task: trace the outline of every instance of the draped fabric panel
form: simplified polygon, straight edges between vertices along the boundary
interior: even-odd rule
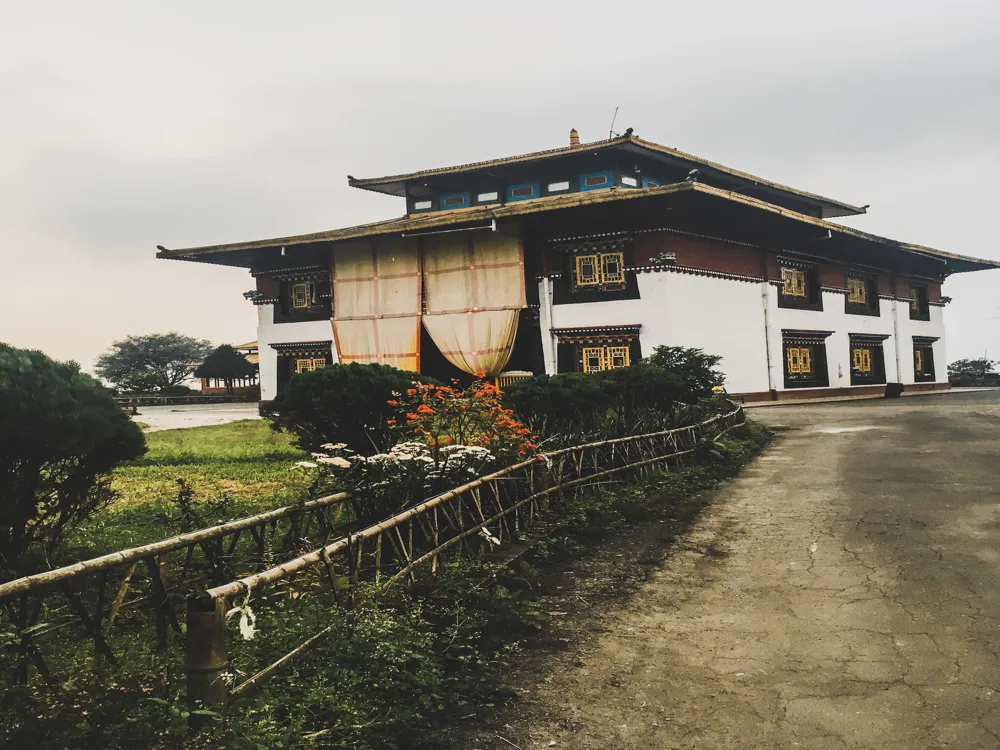
[[[472,374],[482,372],[489,376],[494,376],[502,372],[510,359],[518,326],[520,310],[499,310],[492,311],[454,313],[424,316],[423,323],[429,334],[447,360],[463,371]]]
[[[419,249],[415,240],[401,237],[380,237],[338,247],[333,256],[331,272],[333,283],[333,331],[340,362],[381,363],[412,371],[419,371],[420,314],[421,310],[421,274]]]
[[[427,236],[423,238],[423,270],[425,289],[424,327],[444,356],[459,369],[469,373],[484,372],[489,376],[499,374],[509,361],[517,329],[520,309],[526,305],[523,252],[520,239],[500,232],[478,231]]]

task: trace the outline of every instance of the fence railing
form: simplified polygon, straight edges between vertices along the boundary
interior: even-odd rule
[[[559,505],[568,494],[617,474],[650,472],[656,464],[678,460],[696,450],[703,439],[713,439],[746,420],[741,406],[732,403],[731,411],[692,426],[643,435],[600,441],[545,453],[480,478],[432,498],[362,530],[338,538],[325,545],[266,570],[216,586],[187,600],[187,662],[189,699],[201,707],[220,711],[233,699],[248,695],[315,646],[337,623],[319,631],[270,664],[253,672],[252,665],[231,665],[228,655],[226,613],[232,601],[242,597],[243,601],[271,584],[312,571],[333,589],[346,577],[353,592],[361,581],[373,583],[379,592],[414,577],[417,569],[424,566],[436,573],[442,557],[452,552],[479,555],[518,537],[534,526],[540,515],[558,515]],[[233,673],[251,674],[239,683],[231,683]]]
[[[92,643],[97,661],[116,663],[115,648],[127,648],[132,637],[154,638],[142,632],[154,622],[156,648],[166,650],[171,630],[186,648],[188,696],[196,705],[220,711],[232,700],[249,694],[316,645],[333,625],[311,636],[276,661],[261,667],[229,664],[226,611],[236,598],[263,597],[263,591],[277,582],[313,573],[315,582],[336,590],[338,581],[345,580],[348,599],[363,581],[381,593],[413,578],[422,567],[435,574],[442,559],[459,554],[481,555],[523,535],[543,517],[558,517],[560,511],[582,488],[617,475],[644,474],[663,462],[680,461],[706,439],[713,439],[745,421],[742,407],[732,402],[730,411],[689,427],[585,444],[548,452],[482,477],[434,497],[364,529],[345,534],[343,509],[351,494],[339,493],[191,532],[0,584],[0,629],[14,634],[1,649],[15,662],[4,667],[7,684],[28,683],[32,666],[49,685],[58,685],[63,676],[52,668],[48,637],[59,630],[74,629]],[[126,612],[134,616],[127,633],[116,633]],[[231,682],[232,673],[250,675],[238,683]],[[177,605],[186,599],[186,613]]]
[[[16,670],[9,676],[15,684],[28,681],[30,664],[50,684],[58,682],[41,643],[51,634],[69,628],[81,629],[101,660],[116,662],[111,635],[116,622],[124,612],[140,609],[155,616],[140,619],[155,621],[157,646],[164,649],[169,629],[181,634],[181,618],[174,605],[188,594],[242,575],[247,566],[259,568],[273,554],[301,551],[303,543],[330,540],[338,526],[348,493],[339,493],[194,531],[157,542],[120,551],[0,584],[0,627],[6,618],[13,627],[18,644],[6,650],[18,656]]]

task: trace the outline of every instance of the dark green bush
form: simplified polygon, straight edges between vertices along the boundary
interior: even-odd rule
[[[724,375],[715,368],[723,357],[704,353],[701,349],[676,346],[657,346],[643,362],[671,373],[678,377],[683,385],[683,393],[679,398],[686,403],[693,403],[697,400],[711,395],[713,387],[724,384]]]
[[[105,474],[124,461],[138,457],[146,451],[143,433],[117,406],[110,391],[72,362],[57,362],[38,351],[20,350],[0,343],[0,569],[23,574],[25,554],[34,547],[49,557],[63,538],[65,531],[114,499]]]
[[[272,427],[295,434],[301,447],[310,451],[318,451],[321,445],[328,443],[344,443],[358,453],[370,456],[391,446],[390,431],[385,421],[396,415],[396,408],[386,403],[405,393],[416,382],[428,383],[435,381],[420,375],[385,365],[352,363],[345,365],[338,364],[294,376],[275,399],[261,407],[261,414],[271,421]]]
[[[551,376],[544,375],[515,382],[504,391],[504,401],[532,431],[545,439],[557,439],[561,442],[579,441],[595,437],[615,437],[672,426],[677,418],[677,405],[685,394],[683,383],[675,374],[640,362],[630,367],[599,373],[568,373]]]

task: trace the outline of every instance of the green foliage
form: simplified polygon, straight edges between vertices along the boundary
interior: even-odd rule
[[[517,381],[504,390],[504,401],[532,431],[551,443],[554,438],[567,444],[598,437],[615,437],[667,428],[676,424],[680,415],[676,406],[685,394],[681,380],[671,372],[639,362],[630,367],[598,373],[568,373],[551,376],[544,375]]]
[[[93,378],[81,372],[76,362],[58,363],[38,351],[20,350],[0,343],[0,567],[16,572],[28,550],[37,545],[44,554],[52,554],[69,527],[83,520],[115,498],[105,474],[121,463],[144,454],[146,444],[141,430],[127,418],[113,400],[111,392]]]
[[[272,431],[265,420],[246,420],[220,425],[157,431],[146,434],[148,451],[143,457],[118,468],[112,474],[112,488],[117,496],[116,502],[72,531],[66,539],[74,560],[163,539],[174,527],[165,530],[161,517],[175,514],[179,480],[184,482],[207,526],[301,501],[306,496],[312,483],[311,477],[292,468],[307,455],[294,446],[292,436]],[[224,508],[216,504],[221,496],[229,499]]]
[[[244,355],[228,344],[223,344],[213,350],[195,370],[194,375],[200,378],[220,379],[224,381],[227,392],[231,392],[233,381],[237,379],[248,378],[253,374],[254,368]]]
[[[121,391],[138,393],[159,392],[168,387],[178,385],[189,376],[191,366],[203,360],[211,350],[211,345],[208,341],[195,339],[175,332],[134,336],[113,343],[108,351],[98,358],[95,368],[98,375],[111,383]]]
[[[679,398],[686,403],[694,403],[697,399],[711,396],[713,387],[724,384],[724,376],[715,368],[722,359],[721,356],[706,354],[701,349],[676,346],[660,346],[656,347],[650,355],[642,360],[646,363],[671,373],[678,377],[683,384],[683,391]]]
[[[313,453],[326,443],[345,443],[356,452],[365,455],[377,453],[389,447],[393,441],[387,420],[396,415],[396,409],[387,403],[403,395],[415,382],[430,383],[431,379],[389,366],[376,364],[366,365],[353,363],[345,365],[339,364],[295,375],[273,401],[261,407],[261,413],[268,418],[275,429],[288,431],[296,435],[300,446]]]
[[[960,359],[955,361],[948,365],[948,371],[949,375],[967,375],[975,377],[981,377],[986,375],[995,371],[995,361],[985,358],[977,359]]]
[[[182,397],[199,395],[199,391],[184,385],[173,385],[160,390],[157,395],[172,397]]]

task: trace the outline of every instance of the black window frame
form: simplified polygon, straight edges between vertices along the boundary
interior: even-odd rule
[[[829,387],[828,359],[826,349],[826,338],[831,332],[783,332],[782,341],[782,363],[784,387],[788,389]],[[789,351],[792,347],[796,349],[805,348],[810,349],[810,360],[812,377],[798,377],[798,373],[791,372],[789,366]]]
[[[845,313],[855,315],[880,316],[880,305],[879,301],[877,277],[873,274],[856,271],[847,271],[845,278],[845,286],[848,291],[845,295]],[[862,304],[850,302],[850,284],[852,280],[865,282],[867,302]]]
[[[324,275],[314,277],[279,281],[279,295],[278,302],[274,305],[273,324],[316,321],[332,318],[332,299],[330,291],[331,285],[329,277]],[[292,307],[292,288],[294,284],[314,284],[314,301],[309,307],[296,309]]]
[[[553,305],[623,300],[640,298],[636,273],[630,269],[634,256],[631,242],[613,242],[588,244],[563,248],[561,283],[554,284]],[[598,273],[602,273],[600,256],[619,252],[622,256],[622,281],[609,284],[578,286],[576,282],[577,264],[576,259],[582,256],[597,255]]]
[[[589,338],[585,341],[557,341],[557,373],[574,372],[584,372],[583,361],[583,355],[584,349],[601,347],[606,350],[611,347],[627,347],[629,351],[629,367],[642,359],[641,347],[638,336],[634,336],[624,339],[613,336]]]
[[[866,385],[881,385],[887,382],[885,367],[885,357],[884,342],[887,336],[877,336],[849,335],[849,354],[850,382],[851,386]],[[870,354],[871,369],[869,373],[856,370],[854,366],[854,356],[856,350],[867,350]]]
[[[913,347],[912,358],[914,378],[914,383],[929,382],[936,382],[936,373],[932,340],[924,340],[914,337],[913,342]],[[918,352],[920,352],[921,362],[921,367],[918,371],[917,364]]]
[[[930,321],[930,309],[927,284],[915,283],[909,283],[909,317],[911,320]]]
[[[815,264],[779,259],[778,264],[779,273],[778,298],[778,307],[788,309],[795,309],[817,311],[823,311],[822,292],[820,283],[819,266]],[[786,268],[791,271],[805,272],[805,297],[784,294],[784,283],[783,272]]]

